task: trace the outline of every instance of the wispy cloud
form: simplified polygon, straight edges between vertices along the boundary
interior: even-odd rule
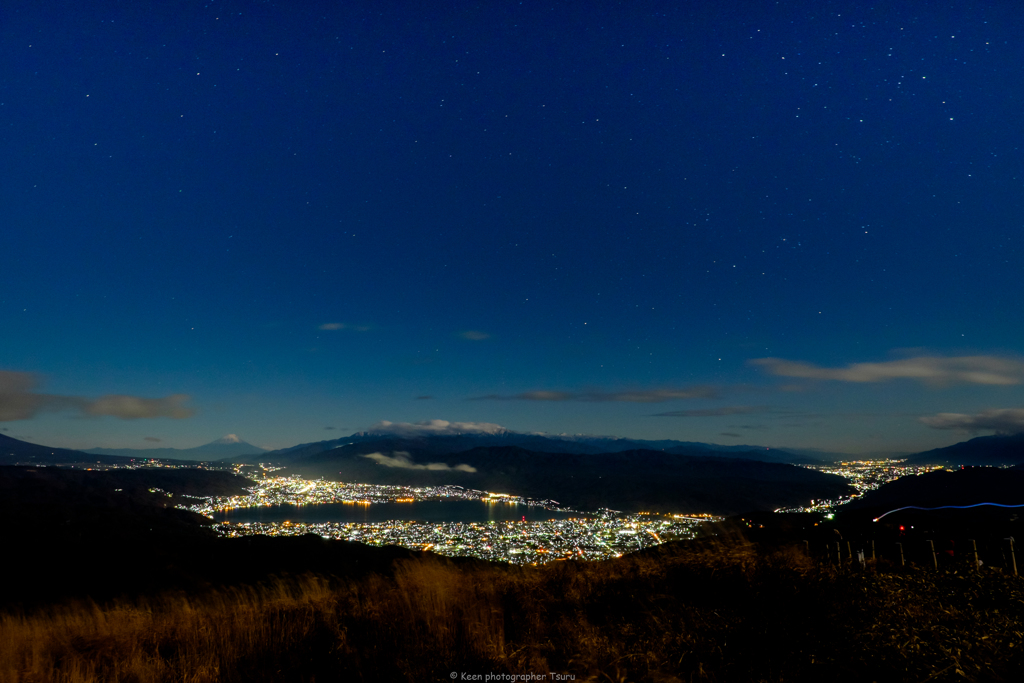
[[[459,333],[459,336],[464,339],[474,341],[482,341],[490,338],[491,334],[476,330],[470,330]]]
[[[317,329],[327,331],[340,330],[350,330],[360,332],[366,332],[374,329],[369,325],[355,325],[337,322],[321,324]]]
[[[513,395],[504,395],[492,394],[476,397],[472,397],[466,400],[521,400],[544,401],[560,401],[577,400],[578,395],[566,392],[542,391],[534,391]]]
[[[415,400],[430,400],[434,398],[432,395],[420,395],[415,397]]]
[[[87,417],[112,416],[124,419],[132,419],[165,417],[181,419],[194,415],[195,411],[185,405],[190,398],[182,393],[162,398],[147,398],[124,395],[107,395],[94,400],[83,397],[55,395],[36,392],[39,382],[35,373],[8,371],[0,371],[0,421],[9,421],[30,419],[43,412],[71,411]]]
[[[511,400],[559,402],[564,401],[598,402],[658,403],[668,401],[701,398],[718,398],[719,394],[715,388],[708,386],[697,386],[685,388],[642,390],[610,392],[600,391],[576,392],[546,391],[533,391],[510,395],[492,394],[471,398],[467,400],[492,400],[507,401]]]
[[[135,419],[165,417],[176,419],[183,419],[193,415],[195,411],[184,405],[189,400],[189,396],[181,394],[155,399],[123,395],[111,395],[102,397],[85,405],[83,413],[92,416],[111,416],[123,419]]]
[[[143,438],[144,441],[158,443],[162,442],[162,439],[148,436]]]
[[[476,473],[477,469],[467,464],[460,464],[453,466],[437,462],[420,464],[412,461],[408,452],[398,451],[389,456],[378,452],[361,456],[372,460],[385,467],[418,470]]]
[[[773,412],[768,406],[726,406],[717,408],[705,409],[699,409],[671,411],[653,414],[653,416],[676,417],[708,417],[763,413]]]
[[[734,438],[740,438],[741,436],[740,434],[731,432],[722,432],[718,435],[722,436]]]
[[[1012,358],[982,355],[954,357],[922,356],[898,360],[873,363],[855,363],[842,368],[827,368],[808,363],[777,358],[761,358],[748,361],[750,365],[762,368],[771,374],[778,376],[862,383],[882,382],[897,379],[911,379],[933,386],[946,386],[954,384],[1015,385],[1024,382],[1024,361]]]
[[[985,430],[992,430],[1003,433],[1015,433],[1024,432],[1024,409],[992,409],[973,414],[945,413],[919,418],[921,422],[934,429],[951,430],[962,430],[970,432],[975,432]]]
[[[476,422],[452,422],[436,419],[414,423],[395,423],[388,421],[381,421],[372,426],[368,431],[372,433],[380,433],[407,436],[436,435],[477,434],[497,434],[508,431],[499,424]]]

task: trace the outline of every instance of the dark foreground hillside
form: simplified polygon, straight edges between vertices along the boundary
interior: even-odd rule
[[[211,532],[207,518],[172,506],[184,495],[226,495],[241,492],[250,481],[229,473],[191,469],[183,470],[145,469],[98,472],[40,467],[0,467],[0,515],[4,581],[0,581],[0,609],[38,606],[69,599],[90,598],[98,601],[178,590],[196,594],[213,588],[259,582],[274,574],[316,572],[358,576],[373,572],[387,573],[395,559],[416,557],[419,553],[399,548],[380,549],[342,541],[327,541],[318,537],[224,539]]]
[[[904,477],[888,483],[841,508],[839,515],[846,518],[854,516],[875,517],[902,508],[913,506],[925,508],[937,508],[943,506],[964,506],[990,503],[998,505],[1024,506],[1024,468],[967,467],[956,471],[939,470],[916,476]],[[1024,512],[1023,506],[1017,512]]]
[[[763,550],[737,539],[712,545],[673,545],[603,563],[555,563],[541,567],[459,566],[433,558],[398,560],[390,576],[371,575],[345,581],[308,575],[189,596],[180,593],[104,606],[72,605],[24,616],[0,616],[0,681],[24,681],[443,681],[490,674],[533,674],[541,680],[634,681],[1018,681],[1024,665],[1024,580],[999,571],[901,569],[871,565],[865,570],[819,564],[793,549]]]

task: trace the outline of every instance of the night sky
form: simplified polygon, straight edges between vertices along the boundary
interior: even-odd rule
[[[6,435],[63,447],[192,447],[231,433],[268,449],[333,438],[387,421],[489,423],[524,432],[579,433],[861,452],[912,451],[955,443],[975,434],[1024,430],[1024,318],[1021,314],[1024,199],[1020,124],[1024,92],[1024,9],[1015,3],[813,2],[562,3],[3,2],[0,13],[0,424]]]

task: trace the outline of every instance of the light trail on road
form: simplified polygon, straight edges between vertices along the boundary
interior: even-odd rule
[[[1017,508],[1024,507],[1024,504],[1020,504],[1012,505],[986,502],[976,504],[960,506],[953,505],[930,508],[915,506],[906,506],[886,512],[873,520],[874,522],[878,522],[887,515],[904,510],[912,509],[924,511],[931,511],[945,509],[964,509],[973,508],[981,506],[994,506],[1006,508]]]

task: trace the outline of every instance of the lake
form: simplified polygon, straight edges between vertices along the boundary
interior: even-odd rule
[[[347,523],[365,523],[384,522],[394,520],[432,522],[460,522],[467,523],[497,521],[520,521],[524,518],[532,522],[588,516],[580,513],[550,511],[538,506],[517,505],[466,500],[441,500],[406,503],[380,503],[367,505],[335,503],[299,506],[290,504],[259,507],[239,508],[226,512],[217,512],[213,516],[217,522],[228,521],[234,523],[254,522],[273,523],[277,522],[314,523],[332,522]]]

